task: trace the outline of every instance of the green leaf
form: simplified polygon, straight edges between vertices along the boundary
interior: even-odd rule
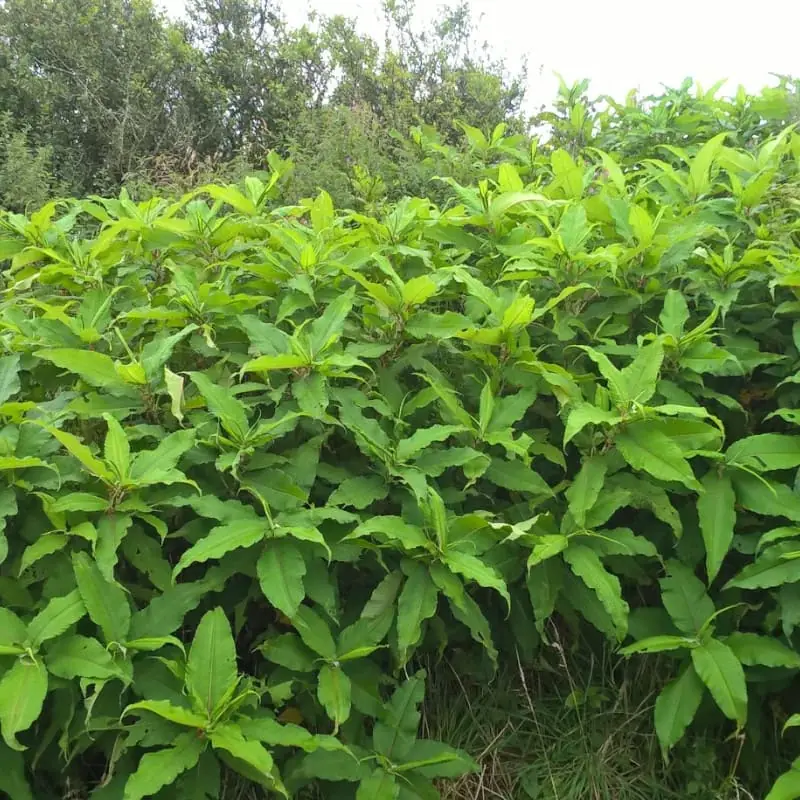
[[[49,650],[46,659],[48,671],[55,676],[68,680],[79,678],[98,680],[106,680],[121,676],[119,668],[114,664],[108,651],[95,639],[78,635],[60,638]]]
[[[725,474],[721,474],[712,469],[703,479],[702,483],[704,491],[698,498],[697,507],[701,532],[706,551],[706,564],[709,584],[716,578],[723,561],[731,548],[736,520],[735,501],[735,493],[730,478]]]
[[[621,655],[627,656],[639,653],[651,653],[671,651],[675,650],[688,648],[695,644],[696,640],[691,638],[669,635],[657,635],[640,640],[623,648],[619,651]]]
[[[477,557],[450,547],[445,553],[443,560],[450,570],[460,575],[468,581],[473,581],[486,588],[490,588],[497,592],[505,599],[508,608],[510,611],[511,599],[505,582],[498,571]]]
[[[796,761],[790,770],[781,775],[777,780],[764,800],[795,800],[800,797],[800,765]]]
[[[402,762],[411,751],[414,745],[421,717],[419,706],[423,702],[425,689],[424,672],[418,672],[396,689],[385,709],[384,716],[375,724],[373,735],[375,750],[394,763]]]
[[[356,795],[356,800],[399,800],[401,787],[394,776],[380,768],[376,768],[372,774],[362,780],[359,785]]]
[[[285,537],[280,539],[268,539],[263,552],[257,561],[257,571],[259,583],[262,591],[271,604],[289,618],[294,617],[305,596],[305,590],[303,579],[306,573],[306,564],[302,554],[297,546]]]
[[[35,650],[43,643],[60,635],[86,615],[86,608],[78,590],[74,590],[65,596],[52,598],[48,603],[31,621],[28,626],[28,634],[31,643]]]
[[[114,361],[107,355],[94,351],[65,348],[40,350],[35,353],[37,357],[51,362],[60,368],[78,375],[88,383],[94,386],[111,389],[123,387],[127,385],[118,374]]]
[[[453,435],[464,430],[461,426],[453,425],[435,425],[428,428],[417,429],[411,436],[398,442],[395,453],[398,460],[402,462],[406,462],[418,455],[430,445],[435,442],[441,442]]]
[[[301,412],[309,415],[309,417],[319,419],[323,417],[329,404],[328,383],[324,375],[317,372],[313,372],[292,383],[292,392]]]
[[[767,549],[752,563],[747,565],[732,579],[723,588],[735,588],[751,590],[776,587],[797,582],[800,577],[798,573],[798,562],[793,558],[785,558],[799,550],[798,542],[783,541]]]
[[[18,659],[5,674],[0,681],[0,731],[7,746],[13,750],[19,751],[27,749],[17,741],[17,735],[27,730],[40,716],[48,687],[47,673],[42,663]]]
[[[697,713],[703,694],[703,684],[692,665],[688,664],[677,678],[663,688],[655,702],[655,728],[665,761],[670,750],[681,739]]]
[[[741,464],[762,471],[793,469],[800,466],[800,436],[792,436],[780,434],[760,434],[736,440],[726,451],[726,460],[730,463]]]
[[[353,306],[356,288],[352,287],[330,303],[323,313],[311,323],[308,337],[312,356],[320,354],[338,340],[344,329],[344,323]]]
[[[696,197],[709,193],[712,184],[710,176],[711,168],[723,149],[725,138],[729,135],[726,131],[715,136],[704,144],[691,161],[689,169],[689,183],[692,194]]]
[[[183,553],[173,571],[173,576],[177,577],[181,572],[193,563],[200,563],[213,559],[218,559],[230,552],[237,549],[250,547],[263,540],[267,532],[266,521],[261,519],[246,520],[242,519],[231,523],[213,528],[205,536]]]
[[[208,719],[185,707],[175,705],[166,700],[146,700],[128,705],[123,713],[123,717],[135,712],[148,712],[179,725],[204,730],[208,724]]]
[[[20,391],[21,386],[19,378],[19,371],[20,355],[9,355],[0,357],[0,405],[4,404],[14,395]]]
[[[123,800],[142,800],[156,795],[161,789],[174,783],[179,776],[196,765],[207,744],[206,740],[198,737],[193,733],[182,733],[175,738],[173,746],[159,751],[145,753],[140,760],[137,769],[128,778],[125,784]]]
[[[597,554],[589,548],[582,545],[571,544],[564,552],[564,559],[569,565],[573,573],[595,592],[600,602],[613,621],[619,640],[623,639],[627,631],[629,608],[627,602],[623,599],[619,579],[604,568]]]
[[[702,582],[690,568],[675,560],[667,563],[668,574],[660,582],[663,603],[676,627],[681,631],[691,636],[697,635],[715,612],[715,607]]]
[[[140,451],[134,456],[131,468],[130,479],[138,486],[145,486],[162,483],[188,482],[181,473],[176,473],[174,469],[181,457],[195,445],[195,431],[191,429],[175,431],[165,437],[154,450]]]
[[[7,654],[3,651],[7,649],[9,654],[21,652],[19,646],[27,641],[28,637],[28,632],[25,625],[19,617],[10,610],[6,608],[0,607],[0,655]]]
[[[673,337],[676,341],[680,340],[683,335],[686,324],[690,318],[690,314],[686,300],[682,292],[674,289],[668,289],[665,295],[663,308],[659,318],[659,321],[665,333]]]
[[[602,409],[584,402],[571,406],[566,422],[563,443],[564,447],[588,425],[613,424],[620,421],[620,417],[613,412]]]
[[[599,496],[604,484],[607,471],[607,461],[601,456],[592,456],[585,459],[575,479],[565,493],[569,506],[569,510],[578,526],[583,527],[586,523],[586,514],[593,507]]]
[[[227,432],[238,441],[244,440],[250,427],[248,421],[245,407],[230,390],[210,380],[205,374],[198,372],[189,372],[190,378],[206,401],[209,411],[218,418]]]
[[[635,469],[647,472],[658,479],[670,482],[677,481],[694,490],[701,491],[702,487],[695,477],[691,467],[678,446],[662,432],[659,426],[648,421],[633,422],[615,436],[615,445],[627,462]]]
[[[534,613],[536,628],[541,635],[544,630],[544,625],[554,612],[557,600],[563,584],[564,567],[560,561],[547,560],[530,569],[527,576],[526,584]]]
[[[210,735],[210,741],[215,750],[222,750],[228,753],[237,761],[241,762],[254,771],[256,777],[286,798],[288,795],[280,780],[279,776],[274,767],[274,763],[269,753],[260,742],[246,740],[237,727],[233,725],[224,725],[216,728]]]
[[[170,408],[173,415],[179,422],[183,422],[184,417],[183,410],[184,388],[184,379],[182,376],[172,372],[166,365],[164,368],[164,381],[171,401]]]
[[[724,643],[715,639],[711,639],[691,651],[692,662],[697,674],[709,690],[716,703],[725,716],[743,726],[747,717],[747,690],[742,666],[732,650]]]
[[[324,659],[328,661],[336,660],[337,648],[332,635],[328,626],[321,616],[308,606],[301,606],[292,619],[292,623],[305,644]]]
[[[646,404],[655,394],[659,374],[664,357],[663,343],[659,338],[648,345],[640,348],[636,357],[632,363],[621,370],[620,378],[625,388],[626,396],[625,400],[640,405]]]
[[[120,482],[124,482],[128,474],[130,463],[130,446],[126,436],[119,422],[109,413],[102,415],[107,422],[108,428],[104,446],[104,457],[107,464],[111,466]]]
[[[351,709],[351,683],[349,678],[339,666],[324,664],[319,672],[317,694],[319,700],[330,719],[334,721],[336,730],[349,718]]]
[[[438,589],[431,579],[427,569],[422,563],[409,561],[403,564],[403,570],[408,576],[398,599],[397,614],[397,632],[400,663],[404,664],[408,659],[408,653],[419,641],[422,631],[422,624],[435,615],[438,603]]]
[[[228,692],[238,681],[236,658],[236,649],[228,620],[222,608],[219,607],[206,613],[198,626],[189,653],[186,670],[186,685],[190,692],[200,703],[210,718]]]
[[[389,488],[383,479],[378,476],[349,477],[338,485],[328,499],[327,504],[337,506],[350,506],[359,510],[363,510],[375,502],[384,498],[388,494]]]
[[[542,477],[531,468],[526,466],[520,461],[510,461],[494,458],[484,474],[485,478],[496,485],[511,491],[526,492],[537,495],[552,495],[552,490]]]
[[[741,663],[747,666],[755,666],[760,665],[771,667],[800,668],[800,655],[794,650],[773,637],[744,632],[735,632],[725,638],[725,643]]]
[[[130,627],[131,613],[126,595],[121,587],[106,580],[93,560],[84,553],[75,553],[72,560],[79,594],[91,619],[101,630],[106,643],[116,642],[120,643],[125,641]]]
[[[89,448],[73,435],[47,425],[46,429],[53,436],[92,474],[104,481],[110,483],[114,481],[114,475],[104,462],[94,456]]]

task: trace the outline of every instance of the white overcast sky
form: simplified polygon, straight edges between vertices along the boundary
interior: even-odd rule
[[[592,95],[609,94],[621,100],[632,87],[647,92],[658,90],[663,82],[674,87],[689,75],[706,87],[725,78],[724,93],[733,93],[741,82],[751,91],[776,81],[769,73],[800,75],[800,0],[586,0],[470,0],[481,37],[513,67],[527,56],[529,71],[528,105],[533,108],[554,98],[557,82],[553,72],[560,72],[568,82],[589,77]],[[343,14],[356,18],[362,30],[382,40],[383,26],[380,0],[284,0],[283,9],[290,21],[300,25],[312,8],[326,15]],[[418,0],[421,25],[441,3]],[[182,13],[185,0],[156,0],[173,15]]]

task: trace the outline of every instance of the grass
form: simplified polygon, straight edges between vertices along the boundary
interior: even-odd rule
[[[760,764],[750,772],[767,776],[767,781],[748,787],[730,773],[738,762],[736,741],[723,742],[730,728],[716,728],[691,732],[665,765],[653,729],[653,701],[668,675],[654,666],[653,658],[625,661],[609,653],[591,656],[591,648],[581,645],[574,656],[557,644],[543,649],[535,664],[524,666],[518,662],[503,668],[491,682],[465,676],[464,664],[446,661],[424,664],[429,673],[422,725],[423,736],[444,741],[469,752],[480,763],[480,772],[440,786],[443,800],[757,800],[765,795],[769,783],[786,767],[776,749],[766,742]],[[223,800],[266,800],[262,791],[233,780]]]

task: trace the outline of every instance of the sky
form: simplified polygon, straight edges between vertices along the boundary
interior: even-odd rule
[[[590,95],[608,94],[622,101],[630,88],[645,93],[658,90],[663,83],[674,87],[690,75],[706,89],[721,79],[728,79],[721,92],[733,94],[740,83],[753,92],[777,81],[770,73],[800,75],[800,0],[649,0],[544,0],[470,0],[479,35],[490,44],[493,54],[503,56],[511,69],[527,58],[529,79],[527,106],[535,108],[555,98],[558,71],[568,83],[587,77],[591,80]],[[362,31],[382,40],[383,26],[380,0],[283,0],[283,10],[291,23],[302,24],[312,8],[326,15],[342,14],[356,18]],[[420,25],[424,25],[440,2],[418,1]],[[159,0],[170,14],[182,14],[184,0]]]

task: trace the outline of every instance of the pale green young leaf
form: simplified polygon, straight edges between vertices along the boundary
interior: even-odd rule
[[[716,703],[725,716],[743,726],[747,718],[747,690],[743,668],[733,651],[724,642],[710,638],[707,642],[691,650],[692,662],[697,674],[709,690]]]
[[[78,591],[90,618],[100,629],[107,644],[113,642],[121,643],[125,641],[130,627],[131,612],[126,593],[118,584],[107,581],[93,560],[86,553],[74,553],[72,558]]]
[[[196,765],[207,744],[205,738],[198,738],[192,731],[178,735],[175,739],[172,747],[153,752],[148,752],[143,755],[136,770],[130,774],[125,784],[123,800],[141,800],[155,796],[165,787],[174,783],[179,776]]]
[[[665,761],[671,748],[681,739],[697,713],[703,694],[703,684],[692,665],[688,664],[678,677],[664,687],[655,701],[655,728]]]
[[[534,389],[522,389],[514,394],[493,398],[493,408],[490,421],[486,428],[487,433],[505,431],[521,420],[534,403],[538,392]]]
[[[736,522],[735,493],[729,476],[712,468],[702,480],[704,492],[698,497],[697,506],[700,528],[706,551],[706,564],[709,585],[715,579],[723,562],[731,547]]]
[[[406,522],[399,516],[386,515],[373,517],[366,522],[360,524],[349,534],[345,538],[345,540],[357,539],[376,534],[400,543],[404,549],[411,550],[419,548],[430,549],[431,541],[426,535],[422,528]]]
[[[494,408],[494,396],[492,388],[492,381],[488,377],[481,391],[479,403],[479,424],[481,433],[485,433],[488,429],[492,416]]]
[[[17,741],[17,735],[27,730],[40,717],[48,687],[47,673],[43,664],[22,659],[18,659],[5,673],[0,681],[0,732],[6,745],[13,750],[19,751],[27,749]]]
[[[260,586],[264,595],[271,604],[289,618],[294,617],[305,596],[305,590],[303,579],[306,573],[306,564],[299,547],[287,538],[267,539],[263,552],[257,561],[257,573]]]
[[[186,669],[186,685],[191,694],[197,699],[209,718],[238,679],[236,656],[236,649],[229,622],[222,608],[219,607],[206,613],[201,620],[195,633],[188,657]]]
[[[157,336],[146,343],[142,349],[141,356],[141,364],[149,381],[154,381],[163,366],[166,374],[174,375],[165,365],[171,356],[176,345],[198,327],[194,324],[190,324],[174,334]]]
[[[402,299],[404,304],[408,309],[422,304],[435,295],[439,287],[427,274],[410,279],[404,283],[402,291]]]

